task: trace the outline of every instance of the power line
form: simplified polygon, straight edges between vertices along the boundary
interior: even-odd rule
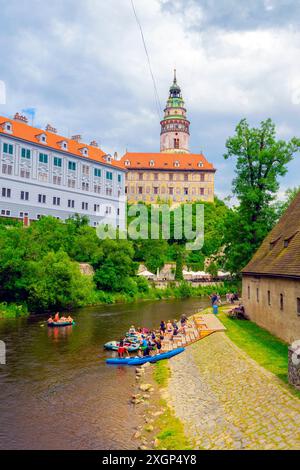
[[[143,32],[142,26],[140,22],[134,5],[134,1],[132,0],[131,1],[131,3],[134,15],[141,34],[143,44],[147,59],[151,77],[152,79],[154,90],[155,103],[159,118],[160,118],[162,114],[162,110],[161,106],[158,92],[154,75],[151,65],[150,57],[147,48]]]

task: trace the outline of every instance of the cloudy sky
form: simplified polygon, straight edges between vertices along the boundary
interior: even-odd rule
[[[41,0],[0,0],[0,79],[5,82],[7,91],[6,104],[0,104],[0,114],[11,116],[17,111],[29,108],[36,108],[35,125],[44,127],[48,122],[58,128],[63,135],[81,133],[86,142],[96,138],[106,152],[145,151],[159,151],[159,115],[155,101],[153,86],[141,37],[131,6],[131,0]],[[191,151],[202,152],[217,166],[216,189],[218,196],[224,197],[230,194],[234,166],[223,158],[226,138],[234,133],[235,124],[245,116],[253,126],[269,116],[276,122],[279,137],[287,139],[295,135],[300,136],[300,30],[300,1],[290,0],[171,0],[135,0],[135,7],[142,25],[162,108],[165,103],[175,66],[191,122]],[[281,194],[288,187],[299,185],[300,164],[298,155],[289,167],[289,173],[281,182]]]

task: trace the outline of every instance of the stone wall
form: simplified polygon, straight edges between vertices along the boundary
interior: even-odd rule
[[[295,341],[289,348],[289,356],[288,371],[288,375],[289,383],[293,385],[298,389],[300,390],[300,341]]]
[[[246,313],[252,321],[265,328],[278,337],[291,344],[294,341],[300,339],[300,315],[298,311],[299,306],[297,300],[300,299],[300,280],[284,278],[276,278],[260,276],[253,276],[243,275],[243,302],[245,307]]]

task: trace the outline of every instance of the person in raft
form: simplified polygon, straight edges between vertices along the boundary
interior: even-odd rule
[[[127,349],[124,345],[124,341],[121,339],[119,343],[118,349],[117,353],[118,351],[118,357],[120,358],[124,358],[125,352],[129,358],[129,354]]]
[[[149,345],[147,339],[144,335],[142,335],[141,348],[140,348],[142,352],[144,357],[149,355]]]
[[[135,335],[136,333],[135,327],[132,325],[130,328],[128,333],[130,334],[128,335]]]
[[[57,312],[54,317],[54,322],[59,322],[60,318],[59,316],[59,312]]]
[[[50,324],[54,322],[53,317],[51,314],[47,321],[48,324]]]

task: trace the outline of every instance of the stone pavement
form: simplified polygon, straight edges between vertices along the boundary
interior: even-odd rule
[[[218,332],[188,347],[184,353],[169,361],[172,373],[169,383],[167,393],[168,400],[175,410],[176,414],[185,425],[186,434],[195,442],[195,448],[210,449],[300,449],[300,399],[292,395],[275,376],[262,368],[241,350],[234,345],[224,333]]]

